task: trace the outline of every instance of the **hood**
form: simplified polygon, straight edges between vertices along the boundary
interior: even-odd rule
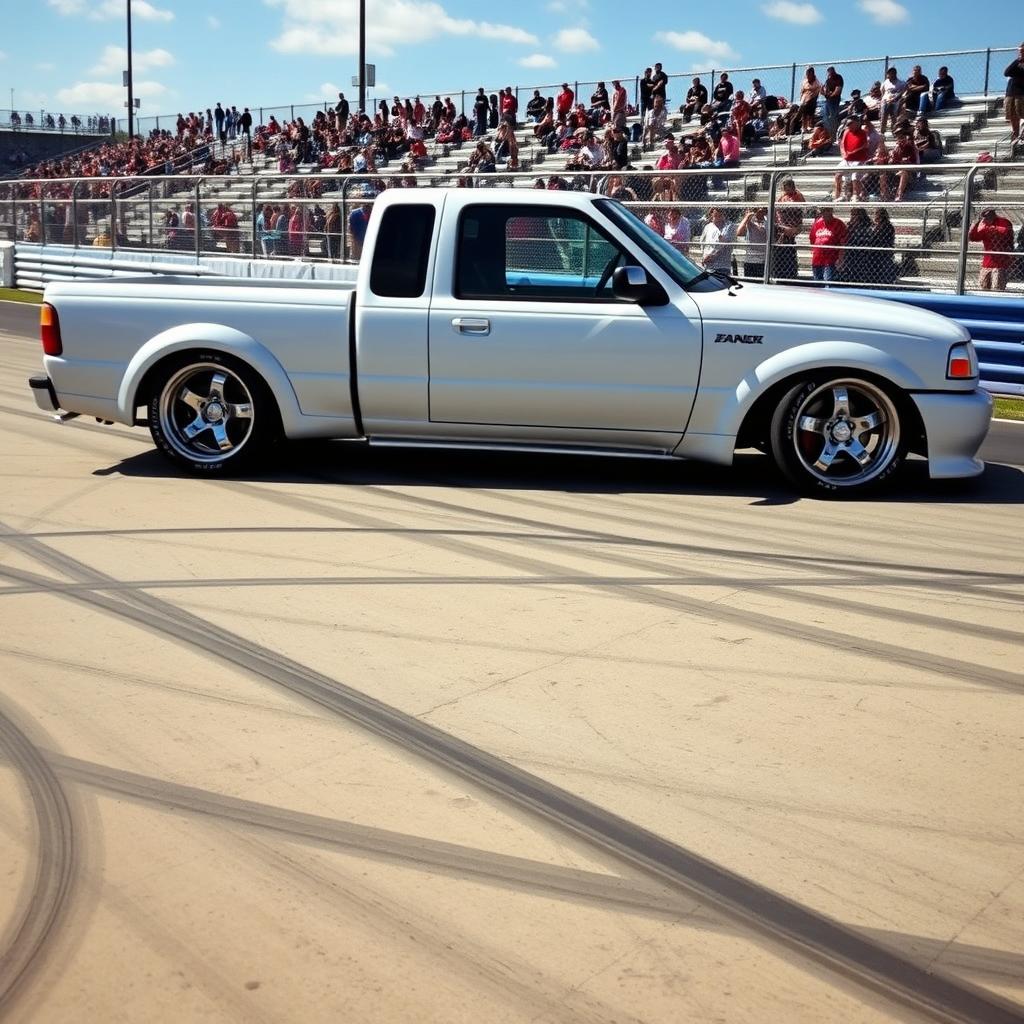
[[[922,338],[952,345],[970,340],[969,332],[958,323],[938,314],[899,302],[859,296],[836,289],[822,289],[772,285],[745,284],[731,294],[724,290],[693,295],[706,319],[725,320],[735,323],[768,324],[796,324],[806,326],[837,327],[847,330],[860,330]]]

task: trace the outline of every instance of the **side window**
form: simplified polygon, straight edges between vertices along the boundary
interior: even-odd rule
[[[461,214],[456,281],[458,298],[548,299],[554,301],[617,301],[610,286],[613,268],[631,262],[623,251],[580,212],[558,208],[517,207],[507,206],[470,206]]]
[[[413,298],[422,296],[425,288],[428,262],[436,211],[434,205],[424,204],[407,205],[403,204],[385,209],[375,245],[370,276],[370,290],[376,295],[384,297]]]

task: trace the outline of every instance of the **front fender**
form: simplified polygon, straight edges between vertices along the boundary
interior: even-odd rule
[[[702,381],[687,433],[714,435],[735,438],[746,415],[760,396],[781,381],[803,372],[840,367],[851,370],[861,370],[889,381],[904,391],[925,390],[929,386],[906,362],[871,344],[849,341],[815,341],[782,350],[770,355],[743,376],[739,382],[731,386],[705,387]],[[685,455],[682,445],[677,451]]]
[[[131,425],[134,421],[138,389],[148,371],[166,356],[191,349],[206,349],[235,357],[252,367],[264,380],[276,399],[286,435],[300,421],[301,413],[296,395],[286,372],[270,351],[250,336],[228,326],[206,323],[195,323],[175,326],[149,339],[133,356],[120,383],[117,399],[118,420]]]

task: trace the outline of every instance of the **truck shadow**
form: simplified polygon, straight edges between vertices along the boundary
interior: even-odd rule
[[[315,441],[284,444],[262,467],[234,475],[233,479],[281,483],[422,486],[550,491],[572,493],[716,495],[750,499],[751,506],[783,505],[805,500],[780,479],[770,458],[754,453],[739,453],[732,468],[694,462],[566,455],[555,456],[500,452],[441,451],[422,449],[372,448],[357,442]],[[1024,468],[989,462],[982,477],[964,481],[930,481],[924,460],[909,460],[898,484],[883,494],[886,502],[946,504],[1024,504]],[[153,449],[93,472],[99,476],[119,474],[134,477],[186,477]]]

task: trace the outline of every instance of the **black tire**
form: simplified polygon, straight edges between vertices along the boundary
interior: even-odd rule
[[[824,497],[858,497],[889,485],[903,467],[907,450],[907,430],[900,397],[890,389],[870,379],[824,371],[800,382],[783,396],[773,414],[770,432],[771,452],[779,469],[802,493]]]
[[[159,366],[151,387],[148,414],[150,432],[157,447],[170,461],[196,475],[228,474],[252,468],[266,456],[269,448],[281,435],[279,414],[273,396],[262,378],[245,363],[220,353],[199,351],[168,360]]]

